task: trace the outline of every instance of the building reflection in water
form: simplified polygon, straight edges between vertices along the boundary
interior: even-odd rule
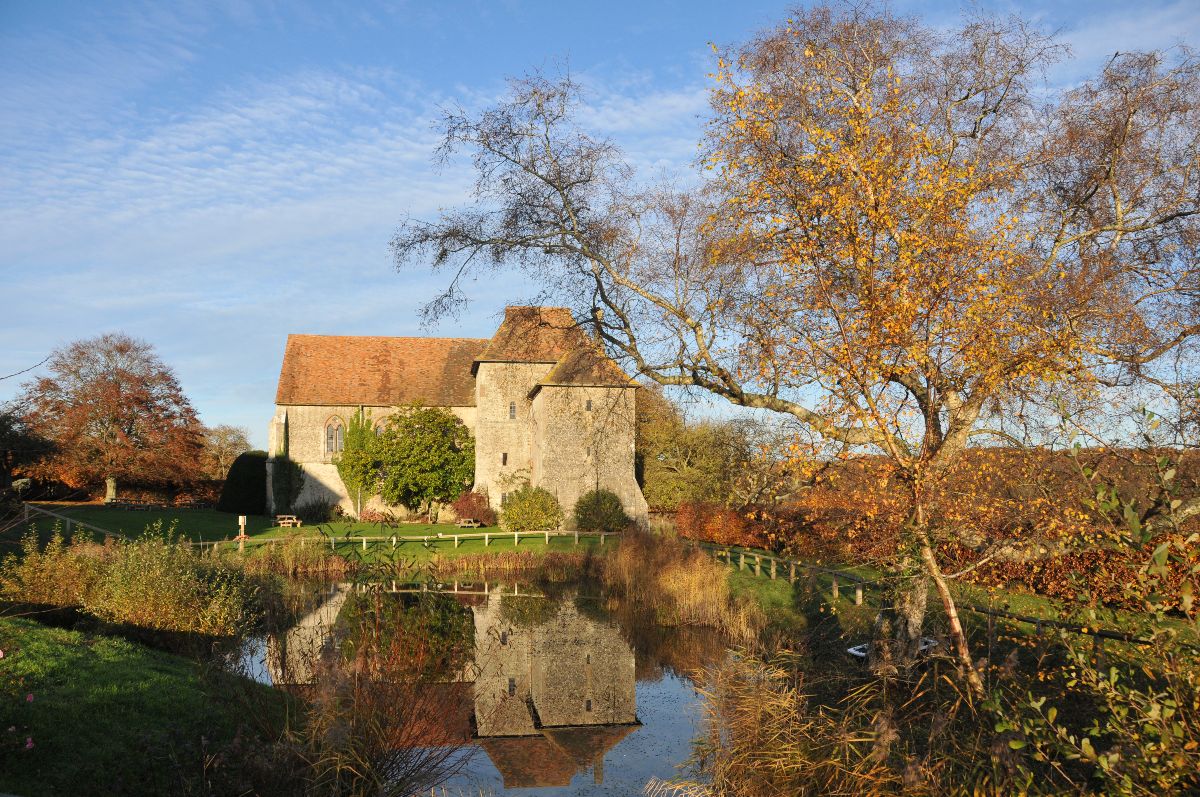
[[[476,730],[479,742],[503,777],[505,787],[567,785],[580,770],[591,765],[595,782],[602,783],[604,755],[639,725],[636,713],[635,656],[614,622],[581,610],[582,602],[509,595],[491,596],[483,605],[474,607],[476,664],[474,703]]]
[[[636,709],[636,664],[634,651],[622,635],[619,626],[590,600],[519,595],[482,587],[457,589],[451,593],[474,619],[474,661],[457,674],[446,673],[445,683],[427,685],[431,689],[472,689],[473,701],[434,701],[457,716],[425,717],[419,722],[439,731],[423,735],[429,743],[478,744],[502,775],[505,788],[568,785],[576,775],[590,767],[595,783],[603,783],[605,754],[640,726]],[[315,676],[314,662],[334,654],[333,634],[336,618],[346,600],[347,587],[332,589],[324,602],[284,635],[267,640],[267,669],[275,685],[310,684]]]

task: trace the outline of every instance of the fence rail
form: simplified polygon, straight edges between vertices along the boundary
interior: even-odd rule
[[[863,605],[865,588],[877,582],[848,571],[818,566],[768,553],[707,543],[698,543],[699,547],[733,567],[743,571],[749,570],[757,577],[766,576],[773,580],[783,574],[787,581],[793,584],[803,575],[811,587],[816,586],[817,574],[824,574],[830,578],[832,600],[840,600],[842,584],[854,587],[854,605]],[[1134,633],[1094,627],[1089,625],[1052,618],[1040,618],[963,602],[958,604],[959,609],[986,616],[990,645],[994,643],[996,617],[1033,625],[1039,644],[1044,644],[1044,628],[1057,628],[1074,634],[1093,637],[1098,656],[1103,656],[1104,641],[1109,640],[1138,645],[1153,644],[1152,640],[1143,638]],[[1194,646],[1184,645],[1194,650]]]
[[[495,542],[504,542],[511,536],[514,546],[519,546],[520,540],[542,538],[547,545],[552,538],[572,537],[575,545],[579,543],[580,538],[598,537],[602,546],[606,544],[607,538],[620,536],[618,532],[552,530],[535,530],[519,532],[496,531],[460,533],[444,533],[420,535],[335,535],[331,533],[323,533],[319,536],[289,536],[285,537],[228,539],[217,541],[190,542],[193,546],[213,548],[223,545],[236,545],[241,549],[248,546],[277,544],[283,542],[296,541],[305,543],[314,542],[328,546],[335,551],[337,546],[356,545],[366,552],[372,546],[388,546],[392,549],[400,548],[407,543],[420,543],[424,545],[452,542],[455,549],[468,540],[483,540],[485,548]]]
[[[125,535],[114,532],[57,512],[52,511],[29,503],[24,503],[23,516],[22,522],[30,522],[34,513],[51,517],[64,523],[64,534],[69,534],[73,524],[94,532],[99,533],[106,537],[121,539],[130,539]]]

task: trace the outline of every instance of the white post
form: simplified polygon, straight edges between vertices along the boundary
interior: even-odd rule
[[[548,529],[545,532],[545,543],[548,547],[550,537],[550,533]]]
[[[367,539],[364,535],[364,537],[362,537],[362,547],[363,551],[367,551]]]
[[[518,546],[519,544],[519,532],[514,532],[514,547]]]
[[[485,547],[488,547],[490,544],[490,534],[486,532],[485,531],[484,536]]]

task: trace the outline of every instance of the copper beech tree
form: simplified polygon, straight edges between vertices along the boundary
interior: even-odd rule
[[[517,265],[574,309],[616,355],[659,384],[699,387],[737,404],[788,415],[838,453],[880,453],[907,496],[907,518],[898,548],[885,562],[897,588],[878,621],[874,663],[883,671],[912,660],[919,641],[930,581],[944,604],[956,652],[974,688],[980,689],[939,559],[939,543],[955,539],[956,529],[941,524],[933,490],[975,437],[1012,428],[1006,407],[1092,391],[1152,374],[1156,360],[1188,343],[1199,327],[1200,64],[1190,50],[1115,55],[1096,76],[1071,90],[1055,91],[1040,76],[1063,48],[1019,19],[976,18],[951,32],[937,31],[875,5],[799,9],[792,19],[738,49],[719,54],[701,163],[705,176],[691,188],[640,185],[616,146],[578,127],[579,90],[569,77],[514,80],[509,99],[479,114],[447,114],[443,157],[465,148],[477,168],[476,203],[431,223],[405,222],[391,243],[399,266],[432,254],[433,266],[453,271],[449,288],[426,308],[435,316],[463,303],[462,277],[472,270]]]
[[[53,353],[49,363],[49,374],[26,384],[18,401],[29,428],[53,443],[53,453],[35,467],[41,475],[82,488],[101,480],[106,482],[106,499],[115,498],[119,480],[158,485],[187,483],[202,478],[203,428],[171,369],[162,362],[149,344],[119,333],[78,341]]]

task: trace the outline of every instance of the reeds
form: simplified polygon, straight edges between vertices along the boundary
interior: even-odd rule
[[[765,623],[765,618],[760,608],[752,601],[735,599],[729,587],[726,570],[699,551],[687,545],[677,537],[657,535],[642,531],[632,530],[623,534],[617,549],[603,559],[602,573],[605,583],[624,597],[651,609],[659,626],[697,625],[721,629],[732,641],[751,642]]]
[[[276,575],[291,578],[317,578],[329,580],[342,580],[354,574],[358,565],[315,541],[285,537],[262,544],[243,554],[227,550],[221,552],[222,560],[242,568],[249,574],[262,575]]]
[[[255,586],[238,570],[204,557],[174,537],[173,531],[153,523],[142,538],[99,545],[81,538],[66,542],[57,528],[45,548],[39,548],[35,533],[24,537],[21,556],[8,556],[0,568],[0,596],[11,602],[77,608],[105,622],[161,631],[194,633],[215,636],[235,636],[251,626],[256,618]]]

